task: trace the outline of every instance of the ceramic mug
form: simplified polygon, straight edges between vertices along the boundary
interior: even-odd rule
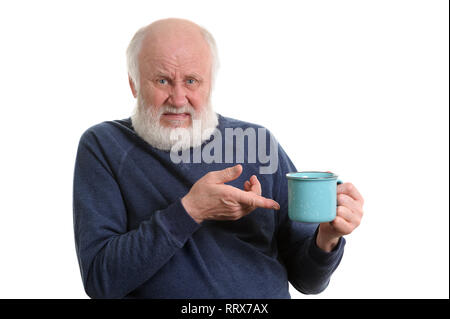
[[[332,221],[336,218],[337,196],[337,185],[342,183],[335,174],[330,172],[310,171],[304,171],[300,172],[293,172],[286,174],[288,181],[288,213],[291,220],[302,222],[319,223]]]

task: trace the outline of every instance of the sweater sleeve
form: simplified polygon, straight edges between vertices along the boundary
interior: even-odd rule
[[[279,254],[286,267],[288,274],[288,278],[292,285],[299,291],[305,294],[317,294],[321,292],[328,286],[331,276],[338,266],[343,255],[345,243],[343,236],[339,241],[337,246],[329,253],[322,250],[316,244],[316,237],[319,224],[311,223],[304,223],[293,221],[288,217],[288,187],[286,173],[297,171],[294,165],[280,145],[279,147],[279,165],[278,170],[275,174],[274,198],[280,205],[280,209],[278,212],[278,227],[277,238]]]
[[[143,222],[135,230],[127,231],[127,212],[119,187],[104,151],[93,133],[88,130],[82,137],[79,143],[75,166],[73,196],[73,207],[74,227],[76,250],[85,291],[92,298],[121,298],[137,288],[154,275],[184,244],[188,239],[200,226],[188,215],[179,199],[164,209],[154,211],[149,219]]]

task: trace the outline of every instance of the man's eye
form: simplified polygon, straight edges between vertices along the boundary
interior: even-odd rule
[[[160,79],[159,78],[158,83],[164,85],[168,83],[166,79]]]
[[[187,82],[189,84],[193,84],[197,81],[194,79],[188,79]]]

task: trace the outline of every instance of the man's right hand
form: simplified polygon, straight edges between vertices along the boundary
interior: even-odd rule
[[[256,176],[252,176],[249,181],[244,182],[244,190],[225,184],[239,177],[242,172],[242,165],[238,165],[218,171],[213,171],[206,174],[195,183],[190,190],[187,195],[182,198],[181,202],[185,209],[196,222],[200,223],[204,220],[237,220],[251,212],[258,207],[270,209],[280,209],[279,204],[275,201],[261,196],[261,186]]]

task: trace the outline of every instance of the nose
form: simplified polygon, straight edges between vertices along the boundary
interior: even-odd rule
[[[179,83],[175,83],[171,91],[171,93],[169,99],[169,103],[174,106],[177,107],[181,107],[187,104],[188,102],[186,91],[186,89]]]

